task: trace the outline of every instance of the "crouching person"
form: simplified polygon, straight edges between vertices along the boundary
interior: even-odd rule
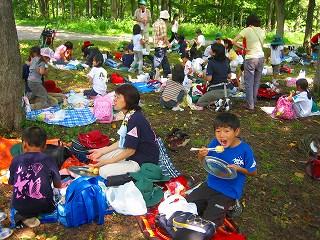
[[[46,133],[42,128],[34,126],[24,130],[22,136],[22,141],[23,153],[13,159],[10,168],[9,184],[13,186],[13,191],[11,203],[12,212],[14,215],[14,219],[16,226],[23,224],[28,227],[33,227],[38,226],[41,222],[36,218],[41,214],[50,213],[55,210],[55,205],[53,195],[52,182],[54,187],[59,188],[61,187],[61,180],[58,168],[54,161],[47,155],[41,152],[45,149],[47,137]]]

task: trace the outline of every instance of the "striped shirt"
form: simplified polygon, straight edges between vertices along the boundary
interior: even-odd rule
[[[163,48],[167,46],[167,28],[165,20],[159,19],[153,24],[154,39],[154,43],[155,47],[158,47]]]
[[[169,100],[177,101],[177,98],[180,92],[183,91],[184,91],[184,87],[180,84],[171,80],[167,80],[166,85],[162,93],[162,94],[161,98],[166,102],[171,101]]]

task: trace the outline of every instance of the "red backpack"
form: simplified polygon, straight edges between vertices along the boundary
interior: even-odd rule
[[[319,156],[317,159],[313,159],[309,160],[306,166],[306,173],[311,177],[316,180],[320,180],[320,161]]]

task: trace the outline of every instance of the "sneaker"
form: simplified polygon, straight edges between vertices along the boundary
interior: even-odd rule
[[[28,227],[32,228],[36,227],[40,225],[40,220],[38,218],[34,217],[30,218],[29,218],[22,221],[24,225],[26,225]]]
[[[2,228],[1,226],[0,231],[0,240],[5,239],[6,239],[12,235],[13,232],[14,231],[8,228]]]
[[[175,106],[177,107],[173,107],[172,110],[173,111],[184,111],[184,109],[179,106]]]

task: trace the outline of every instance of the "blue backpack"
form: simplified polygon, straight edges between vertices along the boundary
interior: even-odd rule
[[[98,224],[104,224],[104,217],[106,213],[107,205],[106,198],[105,194],[102,189],[98,184],[98,179],[96,178],[79,177],[71,183],[67,190],[64,205],[58,205],[59,222],[67,227],[77,227],[83,224],[90,223],[94,221]]]

